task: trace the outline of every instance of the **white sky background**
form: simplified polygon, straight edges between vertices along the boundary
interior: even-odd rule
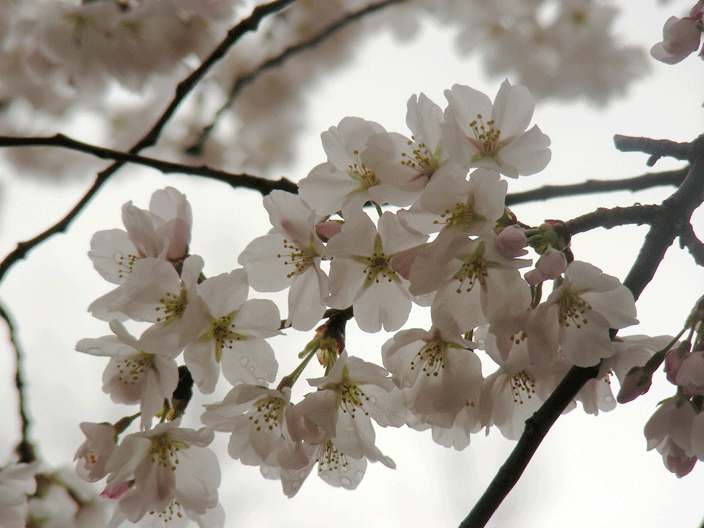
[[[108,324],[92,319],[85,310],[92,300],[113,288],[93,270],[86,253],[94,231],[121,227],[120,206],[129,200],[146,209],[152,192],[169,184],[186,193],[195,211],[192,252],[204,256],[207,277],[237,268],[236,258],[251,238],[265,233],[270,228],[258,194],[195,177],[165,175],[146,169],[126,167],[113,178],[66,235],[55,236],[13,267],[0,287],[0,299],[14,315],[24,352],[29,410],[33,419],[32,435],[40,455],[56,466],[70,462],[83,437],[77,425],[82,421],[114,421],[135,411],[133,407],[115,406],[101,390],[101,373],[107,361],[73,351],[78,339],[109,334]],[[659,454],[646,451],[642,429],[658,401],[673,394],[675,389],[659,374],[649,394],[610,413],[589,417],[579,408],[558,420],[520,481],[488,526],[500,527],[695,527],[704,519],[704,466],[700,463],[689,476],[679,480],[665,469]],[[214,449],[222,456],[223,484],[220,497],[228,515],[227,527],[453,527],[464,518],[515,444],[496,431],[477,435],[462,453],[433,444],[429,432],[377,429],[378,446],[398,464],[396,471],[371,463],[359,488],[352,492],[329,487],[312,474],[294,500],[285,498],[277,481],[264,481],[257,469],[243,466],[226,455],[226,435],[219,435]],[[616,152],[611,139],[614,133],[689,141],[703,131],[704,63],[692,56],[674,67],[652,62],[652,75],[634,86],[628,98],[612,102],[604,111],[584,104],[538,104],[533,120],[552,140],[553,159],[543,173],[509,183],[509,193],[554,184],[626,177],[683,166],[663,159],[650,169],[645,166],[647,155]],[[367,40],[356,61],[340,75],[325,81],[309,99],[310,124],[300,141],[300,160],[283,174],[296,181],[325,158],[318,134],[350,114],[377,121],[387,129],[405,133],[406,101],[411,94],[423,92],[444,108],[443,91],[458,82],[486,92],[493,99],[502,79],[485,79],[476,58],[456,59],[447,30],[425,27],[421,40],[400,46],[386,33]],[[40,185],[22,175],[2,174],[3,190],[0,221],[0,252],[3,257],[21,240],[27,240],[63,216],[87,189],[94,175],[90,172],[65,186]],[[641,326],[623,330],[621,334],[676,334],[697,297],[704,294],[704,270],[695,267],[689,254],[675,246],[669,250],[654,283],[645,290],[637,307]],[[573,238],[574,255],[623,280],[636,256],[647,227],[598,230]],[[514,207],[521,222],[537,225],[547,218],[569,219],[603,206],[659,203],[672,189],[657,189],[647,192],[589,196]],[[619,26],[629,41],[649,46],[660,40],[663,22],[671,15],[683,16],[692,2],[672,2],[664,9],[651,0],[626,0]],[[19,423],[15,410],[13,351],[0,340],[0,465],[8,458],[19,438]],[[311,334],[292,335],[272,340],[280,362],[279,378],[294,369],[297,354]],[[359,334],[350,322],[349,352],[380,364],[379,347],[389,336]],[[194,397],[191,407],[220,399],[228,389],[224,379],[212,397]],[[692,220],[700,238],[704,235],[704,213],[699,209]],[[406,326],[428,327],[424,317]],[[308,378],[322,375],[311,363]],[[197,417],[183,424],[197,427]],[[484,361],[485,376],[492,363]]]

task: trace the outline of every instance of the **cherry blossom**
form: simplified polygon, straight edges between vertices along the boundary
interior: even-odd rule
[[[138,259],[149,257],[165,259],[173,263],[179,272],[183,261],[188,255],[188,248],[192,223],[192,214],[191,207],[185,196],[171,186],[156,192],[152,196],[149,210],[142,210],[133,205],[131,201],[123,205],[122,216],[126,231],[117,229],[96,232],[91,241],[91,250],[88,254],[98,272],[108,281],[118,284],[123,283]]]
[[[95,339],[83,339],[76,344],[77,351],[97,356],[106,356],[111,358],[103,374],[103,391],[109,394],[114,402],[126,404],[140,404],[142,427],[148,429],[152,418],[162,410],[165,399],[170,399],[178,383],[178,368],[175,359],[182,350],[178,347],[170,347],[165,343],[156,343],[152,340],[134,339],[119,321],[114,320],[109,324],[115,335],[107,336]]]
[[[644,430],[648,450],[656,449],[662,456],[666,468],[681,478],[692,470],[697,460],[692,443],[693,422],[697,413],[690,401],[674,398],[663,401],[656,411],[646,424]],[[697,440],[696,446],[701,455],[701,441]],[[697,431],[702,430],[699,424]]]
[[[87,438],[77,451],[74,457],[78,462],[76,469],[78,474],[87,481],[93,482],[103,479],[107,474],[106,467],[109,458],[115,450],[117,433],[114,427],[107,423],[97,423],[83,422],[79,426]]]
[[[285,420],[286,411],[290,400],[290,388],[286,387],[281,390],[266,389],[266,387],[243,384],[233,388],[220,403],[206,405],[206,410],[201,417],[203,423],[211,426],[217,431],[231,432],[228,448],[229,455],[247,465],[265,465],[271,467],[282,467],[288,469],[300,469],[308,464],[308,458],[297,445],[290,438]]]
[[[336,127],[332,127],[321,135],[324,149],[328,157],[328,161],[314,168],[307,177],[299,182],[299,194],[318,214],[327,215],[348,208],[360,208],[367,200],[381,205],[387,203],[398,205],[406,205],[410,203],[408,193],[393,187],[391,182],[382,181],[382,175],[377,173],[364,162],[362,154],[367,147],[367,143],[374,135],[386,132],[379,124],[354,117],[346,117]]]
[[[493,104],[486,95],[467,86],[455,85],[444,93],[449,102],[445,112],[444,143],[450,154],[459,164],[468,167],[479,167],[495,170],[509,177],[516,178],[520,175],[531,175],[543,170],[550,161],[549,138],[541,132],[537,125],[526,131],[533,114],[535,101],[524,86],[513,86],[506,79],[502,84]]]
[[[276,232],[253,240],[238,257],[238,262],[245,268],[251,288],[261,292],[278,291],[290,286],[288,301],[288,315],[287,324],[298,330],[310,330],[321,319],[326,307],[323,300],[328,294],[328,277],[321,268],[321,260],[325,253],[325,248],[315,229],[321,219],[300,197],[281,191],[274,191],[262,200]]]
[[[386,331],[398,330],[407,320],[411,307],[411,299],[403,280],[388,264],[395,255],[426,241],[426,236],[409,232],[403,228],[397,216],[387,211],[379,218],[378,231],[369,217],[360,211],[346,219],[341,232],[328,243],[328,250],[332,258],[329,281],[330,295],[326,303],[333,308],[343,309],[353,305],[355,319],[360,328],[367,332],[377,332],[383,326]]]
[[[458,413],[465,407],[473,407],[478,415],[479,403],[479,396],[482,380],[480,360],[472,350],[477,345],[458,336],[450,336],[443,334],[437,327],[430,330],[412,329],[400,331],[382,346],[382,357],[384,365],[391,373],[393,381],[403,394],[409,411],[420,423],[438,425],[447,428],[451,427]]]
[[[130,487],[119,495],[116,514],[111,522],[111,526],[117,526],[124,517],[134,523],[148,514],[158,516],[161,520],[185,514],[196,520],[218,506],[218,487],[220,483],[220,467],[215,453],[206,447],[213,441],[213,430],[206,428],[198,430],[179,428],[180,420],[157,425],[153,430],[130,434],[121,440],[107,466],[108,476],[107,481],[108,487],[130,482]]]
[[[597,364],[600,359],[612,356],[614,352],[609,333],[610,328],[620,329],[637,323],[634,300],[631,292],[614,277],[605,274],[593,265],[575,260],[566,268],[564,281],[531,315],[527,330],[529,351],[533,362],[540,364],[555,361],[564,361],[578,366],[585,367]]]
[[[530,303],[530,290],[517,269],[526,265],[530,262],[518,259],[508,259],[497,250],[497,236],[491,232],[484,232],[481,237],[470,239],[462,234],[441,238],[420,251],[412,266],[410,276],[411,285],[409,291],[415,296],[437,291],[431,306],[431,314],[434,324],[449,335],[463,334],[488,321],[493,324],[503,323],[526,312]]]
[[[207,307],[206,312],[210,321],[199,328],[197,335],[186,347],[184,353],[185,362],[200,390],[205,393],[212,393],[217,383],[221,365],[224,376],[233,385],[246,382],[262,384],[274,381],[278,367],[273,350],[265,339],[279,334],[280,318],[278,309],[272,301],[263,299],[247,299],[248,285],[246,273],[241,269],[207,279],[197,286],[198,296]]]
[[[95,317],[107,321],[114,319],[125,321],[128,317],[135,320],[155,323],[142,335],[142,342],[152,341],[156,343],[166,342],[169,348],[184,348],[196,335],[207,319],[204,302],[197,296],[196,285],[204,263],[200,256],[192,255],[185,260],[180,276],[173,266],[164,260],[147,257],[136,262],[128,279],[114,290],[96,300],[89,306],[89,310]]]

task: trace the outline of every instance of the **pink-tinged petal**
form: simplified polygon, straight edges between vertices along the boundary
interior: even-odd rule
[[[263,204],[269,214],[270,222],[279,233],[291,241],[306,245],[310,243],[312,232],[311,228],[314,222],[315,217],[315,213],[301,197],[283,191],[275,190],[263,199]]]

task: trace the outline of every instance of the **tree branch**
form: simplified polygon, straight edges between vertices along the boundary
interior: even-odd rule
[[[8,311],[0,303],[0,317],[5,320],[8,327],[10,341],[15,352],[15,384],[18,395],[18,408],[21,424],[21,434],[22,438],[15,450],[19,457],[18,461],[28,463],[34,461],[36,457],[33,444],[29,441],[29,435],[30,421],[27,415],[26,408],[26,396],[24,390],[25,386],[22,368],[23,355],[17,339],[15,326]]]
[[[660,213],[660,206],[654,205],[636,205],[628,207],[599,208],[595,211],[581,216],[569,221],[565,222],[565,228],[570,236],[597,228],[601,228],[610,229],[617,226],[633,224],[651,224],[657,220]]]
[[[240,38],[249,31],[256,30],[262,19],[270,14],[277,12],[291,4],[296,0],[277,0],[270,3],[257,6],[250,15],[231,28],[223,40],[201,65],[177,86],[174,97],[157,122],[145,136],[129,150],[129,154],[137,154],[143,149],[155,144],[163,128],[180,104],[211,67],[224,56],[227,50]],[[7,255],[0,264],[0,283],[12,265],[25,257],[29,251],[57,233],[64,232],[72,222],[111,176],[124,165],[125,161],[117,161],[99,173],[91,187],[68,214],[54,225],[29,241],[18,243],[17,248]]]
[[[552,198],[611,192],[623,190],[628,190],[633,192],[654,187],[667,185],[678,186],[683,182],[688,170],[688,166],[682,169],[657,173],[650,173],[640,176],[618,180],[588,180],[583,183],[558,186],[551,185],[532,190],[519,193],[507,194],[505,204],[508,206],[530,202],[547,200]]]
[[[153,168],[165,174],[179,173],[206,177],[224,182],[236,188],[247,188],[255,190],[265,195],[276,189],[287,191],[295,194],[298,190],[297,185],[285,178],[275,181],[246,174],[235,174],[205,166],[192,166],[124,152],[81,142],[61,134],[57,134],[50,137],[16,137],[0,136],[0,147],[53,146],[86,153],[104,159],[108,159],[120,162],[137,164]]]
[[[663,156],[676,158],[682,160],[689,160],[692,155],[690,143],[679,143],[668,140],[658,140],[642,137],[634,137],[619,135],[614,135],[614,143],[617,149],[623,152],[642,152],[651,155],[646,164],[649,166],[653,166],[659,158]]]
[[[681,248],[687,248],[694,259],[696,264],[700,266],[704,266],[704,244],[698,238],[694,232],[691,223],[688,223],[679,234]]]
[[[514,450],[470,513],[461,524],[459,528],[479,528],[484,526],[519,479],[533,455],[554,422],[588,380],[596,376],[600,368],[600,364],[588,368],[573,367],[550,396],[533,416],[526,421],[526,427]],[[692,213],[704,200],[704,134],[690,144],[688,157],[692,163],[685,179],[677,190],[658,207],[658,214],[629,273],[622,283],[632,292],[636,301],[653,277],[668,247],[689,222]]]
[[[215,114],[211,123],[204,127],[195,143],[184,150],[187,154],[198,155],[202,151],[205,142],[223,113],[228,110],[243,88],[255,80],[261,74],[275,67],[281,66],[290,58],[301,52],[315,47],[340,30],[367,15],[375,12],[393,4],[399,3],[405,0],[385,0],[376,4],[371,5],[352,13],[346,15],[328,26],[310,38],[287,48],[278,55],[266,61],[254,70],[237,78],[233,84],[227,100]]]

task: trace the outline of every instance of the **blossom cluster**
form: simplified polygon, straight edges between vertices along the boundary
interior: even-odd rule
[[[614,26],[619,11],[607,0],[545,0],[526,2],[499,0],[418,0],[393,4],[336,32],[334,44],[306,48],[305,56],[290,55],[289,66],[256,74],[253,89],[237,91],[237,100],[229,98],[240,79],[250,76],[270,60],[324,33],[327,29],[368,7],[387,3],[382,0],[319,0],[293,3],[278,16],[264,18],[258,31],[241,38],[222,61],[213,67],[207,81],[197,88],[194,103],[183,106],[157,146],[159,157],[194,161],[238,171],[270,171],[273,164],[289,162],[295,151],[291,141],[304,123],[300,112],[307,102],[301,94],[354,56],[355,50],[374,32],[389,28],[398,40],[408,41],[419,35],[420,20],[432,19],[456,33],[456,49],[463,54],[480,53],[488,73],[500,78],[509,74],[531,89],[534,96],[570,100],[584,98],[602,105],[626,92],[628,86],[647,72],[645,49],[623,43]],[[183,78],[222,41],[228,29],[246,16],[251,5],[268,3],[237,0],[101,0],[83,1],[5,0],[0,3],[0,42],[4,51],[0,58],[0,129],[5,135],[30,136],[64,128],[66,119],[100,113],[111,126],[96,143],[125,150],[155,121],[164,106],[164,93],[172,93],[174,84]],[[52,179],[73,177],[83,171],[64,171],[68,152],[54,151],[37,158],[16,149],[3,155],[26,173]],[[203,130],[216,119],[218,126]],[[71,158],[73,164],[84,160]]]
[[[656,449],[662,456],[665,467],[680,478],[691,472],[698,460],[704,460],[704,330],[702,326],[704,319],[704,296],[698,300],[687,321],[682,333],[689,331],[687,338],[679,342],[672,341],[641,367],[635,367],[629,372],[619,395],[619,400],[632,399],[646,392],[651,384],[653,371],[663,363],[667,380],[678,388],[675,395],[659,403],[659,407],[647,423],[644,429],[648,450]]]
[[[446,90],[447,106],[443,109],[423,94],[412,96],[407,105],[408,135],[387,131],[377,123],[350,116],[321,135],[327,158],[299,182],[299,196],[276,190],[262,200],[273,226],[269,234],[252,240],[237,259],[242,268],[212,277],[203,276],[203,258],[189,253],[192,212],[186,197],[171,186],[154,193],[148,211],[127,203],[122,208],[124,228],[95,233],[89,254],[97,271],[116,287],[89,306],[92,315],[110,324],[111,335],[80,340],[77,351],[108,358],[102,388],[117,403],[140,406],[139,412],[116,423],[82,423],[87,439],[76,454],[79,474],[93,483],[107,477],[104,495],[118,503],[110,527],[126,521],[148,523],[155,517],[177,523],[192,519],[201,526],[223,526],[224,519],[217,492],[221,473],[215,453],[208,447],[216,431],[229,434],[228,454],[244,464],[258,466],[265,477],[280,480],[286,496],[294,496],[313,469],[330,485],[354,490],[372,461],[393,468],[396,463],[376,446],[374,425],[430,430],[436,443],[460,450],[469,444],[471,434],[495,425],[506,438],[517,439],[526,421],[571,367],[601,364],[601,372],[576,395],[587,413],[607,411],[616,406],[608,378],[623,378],[635,367],[644,365],[661,346],[662,338],[626,338],[612,341],[610,331],[637,323],[633,295],[617,280],[589,263],[574,259],[560,222],[551,221],[534,228],[521,223],[505,205],[507,179],[539,173],[550,161],[549,139],[532,120],[535,102],[527,89],[505,80],[494,100],[465,85]],[[280,377],[276,355],[268,338],[294,331],[315,331],[294,371]],[[200,431],[179,427],[194,384],[201,393],[212,395],[222,376],[232,387],[222,401],[206,405]],[[376,357],[346,339],[345,324],[352,319],[364,332],[395,332]],[[292,389],[315,356],[323,375],[308,378],[309,391],[298,398]],[[250,288],[261,293],[288,290],[285,318],[271,299],[250,298]],[[413,307],[430,314],[427,328],[405,328]],[[147,325],[139,337],[132,337],[126,326]],[[139,417],[140,431],[126,434],[127,428]],[[540,256],[534,266],[527,257],[530,248]],[[541,291],[552,282],[552,292],[543,300]]]

